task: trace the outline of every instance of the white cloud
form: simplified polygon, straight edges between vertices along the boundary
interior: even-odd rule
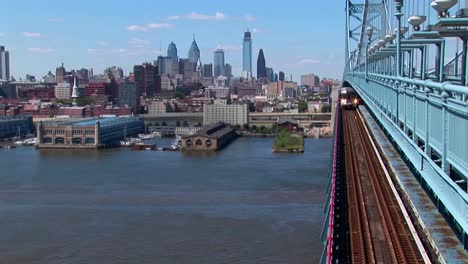
[[[127,27],[128,32],[129,31],[136,32],[147,32],[153,29],[164,29],[171,28],[172,26],[171,24],[165,23],[149,23],[151,24],[143,25],[131,25]]]
[[[128,50],[124,48],[105,49],[88,48],[87,51],[90,54],[106,55],[109,54],[123,54],[127,52]]]
[[[23,32],[22,35],[26,37],[40,37],[41,35],[40,33],[34,32]]]
[[[251,15],[246,15],[245,18],[246,21],[249,22],[255,21],[257,19],[253,16]]]
[[[136,32],[146,32],[149,30],[146,27],[138,25],[131,25],[127,27],[128,32],[129,31]]]
[[[171,16],[167,17],[167,20],[178,20],[182,17],[177,15],[175,16]]]
[[[150,29],[166,29],[172,27],[172,25],[167,23],[151,23],[147,25],[147,28]]]
[[[4,37],[6,35],[4,33],[0,32],[0,37]]]
[[[251,32],[255,34],[256,33],[258,33],[263,32],[259,29],[257,28],[253,28],[252,27]]]
[[[227,20],[229,17],[222,12],[219,12],[219,11],[212,15],[210,14],[205,14],[196,12],[192,12],[188,14],[182,15],[176,15],[170,16],[165,19],[169,20],[179,20],[183,19],[188,20],[216,20],[218,21],[223,20]]]
[[[48,48],[43,48],[33,47],[31,48],[27,48],[27,51],[33,53],[49,53],[54,51],[54,49]]]
[[[299,64],[317,64],[321,63],[321,61],[317,59],[307,58],[302,58],[304,59],[300,59],[298,63]]]
[[[141,48],[150,44],[150,41],[148,40],[141,39],[137,38],[133,38],[129,40],[129,44],[134,47]]]
[[[183,17],[187,18],[185,19],[196,20],[223,20],[227,19],[227,17],[224,13],[220,12],[217,12],[213,15],[203,14],[195,12],[193,12]]]
[[[97,44],[98,45],[102,47],[105,47],[109,46],[109,43],[105,41],[98,41]]]

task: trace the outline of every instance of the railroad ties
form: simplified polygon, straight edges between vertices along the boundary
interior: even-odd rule
[[[363,122],[357,110],[342,110],[345,151],[345,163],[348,207],[349,243],[349,262],[354,263],[429,263],[428,258],[413,228],[401,203],[380,159]]]

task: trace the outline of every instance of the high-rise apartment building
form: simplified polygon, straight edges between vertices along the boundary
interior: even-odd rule
[[[251,77],[252,73],[252,45],[251,32],[247,31],[248,32],[244,32],[243,47],[243,72],[251,73],[250,74]]]
[[[69,83],[65,83],[61,82],[63,83],[58,83],[55,87],[55,97],[58,99],[70,99],[72,91],[72,88],[70,84]]]
[[[134,113],[137,113],[138,107],[140,103],[140,98],[137,92],[136,84],[133,82],[126,81],[119,84],[119,105],[122,106],[126,106],[131,107]]]
[[[203,107],[203,119],[204,125],[214,124],[218,122],[224,122],[233,125],[241,125],[248,124],[248,108],[246,104],[237,104],[233,105],[221,104],[205,104]]]
[[[224,52],[222,49],[218,49],[214,51],[214,76],[215,78],[219,76],[225,76],[224,70],[225,66],[225,63]]]
[[[6,51],[4,46],[0,46],[0,79],[5,80],[9,80],[10,78],[10,64],[9,51]]]
[[[158,73],[158,67],[153,65],[149,63],[145,63],[143,64],[134,66],[134,75],[136,87],[137,88],[138,96],[142,95],[145,96],[153,96],[161,92],[160,81],[160,76]]]
[[[266,64],[264,55],[263,50],[264,49],[260,49],[258,56],[257,63],[257,79],[266,78]]]

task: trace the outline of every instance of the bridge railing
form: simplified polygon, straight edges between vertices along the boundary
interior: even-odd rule
[[[466,98],[468,87],[460,86],[447,83],[440,83],[429,80],[421,80],[395,76],[370,73],[366,76],[364,72],[348,72],[343,79],[355,88],[375,116],[421,176],[423,180],[436,198],[436,203],[440,210],[448,213],[465,238],[468,228],[468,199],[467,190],[468,164],[468,105]]]
[[[322,241],[324,245],[324,250],[322,256],[321,263],[328,264],[332,262],[333,254],[333,246],[335,218],[335,204],[336,182],[337,166],[338,144],[338,139],[339,135],[336,129],[334,131],[334,138],[332,154],[332,158],[330,170],[330,180],[329,185],[327,189],[328,194],[325,209],[326,213],[326,217],[321,236]],[[339,103],[337,103],[335,109],[335,128],[339,128],[338,127],[339,117],[340,113],[339,108]]]

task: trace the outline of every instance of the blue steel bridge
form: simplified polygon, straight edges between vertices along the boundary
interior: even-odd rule
[[[322,263],[468,263],[468,205],[467,201],[468,151],[468,1],[440,0],[357,0],[351,1],[345,0],[346,31],[345,46],[346,61],[343,76],[343,86],[352,87],[359,95],[361,105],[355,110],[344,110],[337,101],[335,120],[335,134],[327,202],[325,206],[326,220],[322,235],[324,247]]]

